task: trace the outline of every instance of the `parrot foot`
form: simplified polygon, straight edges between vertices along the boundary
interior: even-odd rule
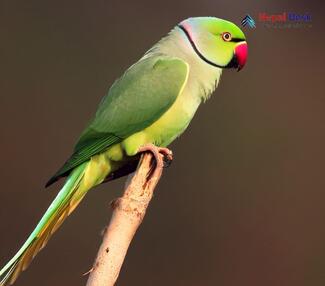
[[[149,152],[151,152],[153,155],[155,159],[156,163],[155,169],[153,172],[154,174],[157,169],[161,169],[165,167],[169,167],[170,166],[173,159],[173,156],[172,151],[167,148],[162,147],[158,147],[152,144],[147,144],[139,148],[138,153]]]

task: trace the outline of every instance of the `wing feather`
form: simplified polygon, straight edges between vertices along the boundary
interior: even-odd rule
[[[74,152],[66,162],[48,182],[45,186],[48,186],[63,176],[65,176],[75,167],[88,160],[93,156],[104,151],[109,147],[122,141],[129,136],[144,129],[152,124],[168,110],[175,101],[185,84],[188,77],[189,68],[188,64],[178,58],[163,56],[153,56],[149,57],[145,57],[128,69],[123,76],[114,83],[107,94],[101,102],[94,118],[82,134],[74,149]]]

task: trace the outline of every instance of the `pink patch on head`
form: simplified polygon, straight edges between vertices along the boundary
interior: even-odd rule
[[[186,20],[185,19],[182,23],[181,21],[181,24],[185,29],[190,37],[191,40],[193,40],[192,30],[191,27],[190,23]]]
[[[238,62],[239,68],[238,66],[238,70],[242,69],[244,66],[246,62],[248,54],[248,48],[247,43],[240,43],[235,47],[235,51],[234,52]]]

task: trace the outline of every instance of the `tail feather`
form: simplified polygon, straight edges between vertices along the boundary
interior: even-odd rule
[[[27,240],[16,254],[4,267],[0,272],[0,286],[9,285],[13,284],[21,272],[25,270],[36,255],[46,244],[51,236],[60,226],[68,215],[72,212],[82,199],[88,190],[87,188],[80,188],[80,182],[82,181],[87,163],[84,163],[75,169],[68,178],[64,186],[43,216],[41,220]]]

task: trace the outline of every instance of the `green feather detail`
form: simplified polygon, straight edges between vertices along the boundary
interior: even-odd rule
[[[162,56],[153,56],[143,58],[127,70],[124,75],[113,84],[108,93],[101,102],[95,117],[88,127],[82,134],[76,146],[72,155],[62,167],[49,181],[46,186],[51,184],[61,177],[66,175],[75,167],[88,160],[93,156],[106,150],[111,146],[122,141],[133,134],[140,131],[154,123],[158,119],[172,106],[179,94],[186,80],[189,71],[188,65],[183,61],[177,58]]]
[[[79,184],[82,179],[87,164],[81,165],[72,172],[66,183],[55,199],[51,204],[34,230],[20,249],[8,263],[0,271],[0,286],[8,285],[6,283],[12,284],[17,278],[21,271],[25,270],[34,257],[45,245],[50,237],[63,221],[66,216],[71,212],[81,199],[83,195],[77,194]],[[76,202],[71,202],[76,194],[79,196]]]

